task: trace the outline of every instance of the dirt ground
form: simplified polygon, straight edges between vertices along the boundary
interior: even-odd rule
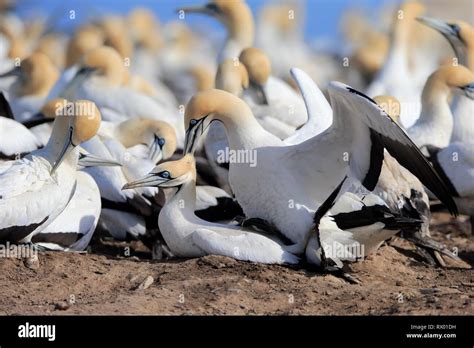
[[[437,213],[433,220],[434,238],[453,248],[457,246],[462,262],[450,262],[446,269],[428,266],[415,251],[412,245],[398,238],[383,246],[374,255],[363,261],[349,266],[352,275],[360,280],[362,284],[352,284],[336,276],[298,268],[240,262],[225,257],[211,256],[194,259],[160,262],[144,259],[145,254],[137,243],[111,243],[106,241],[94,246],[91,253],[85,254],[53,252],[40,253],[38,263],[30,263],[18,258],[0,258],[0,315],[32,314],[230,314],[353,315],[443,314],[474,314],[474,241],[474,237],[468,236],[469,222],[456,222],[445,213]],[[131,257],[123,256],[126,245],[131,247]]]

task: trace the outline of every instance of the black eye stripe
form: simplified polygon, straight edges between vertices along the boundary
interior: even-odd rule
[[[170,171],[164,171],[157,173],[157,176],[159,176],[166,179],[170,179],[172,178],[170,173],[168,172]]]
[[[210,3],[205,6],[207,9],[213,11],[211,12],[219,13],[221,12],[219,7],[215,4],[214,3]]]
[[[453,30],[456,34],[459,34],[460,30],[460,28],[458,24],[449,24],[449,25]]]

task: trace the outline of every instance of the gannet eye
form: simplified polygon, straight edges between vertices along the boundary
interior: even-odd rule
[[[165,142],[166,142],[164,138],[159,138],[158,141],[159,146],[162,147],[164,146]]]
[[[461,30],[459,25],[457,24],[452,24],[448,25],[453,29],[453,31],[458,35],[460,31]]]
[[[163,178],[168,179],[171,177],[170,173],[168,171],[164,171],[158,174],[158,175]]]
[[[210,3],[205,6],[208,10],[209,10],[215,13],[220,13],[220,9],[217,5],[213,3]]]
[[[192,126],[196,125],[198,121],[194,119],[191,119],[190,122],[191,127]]]

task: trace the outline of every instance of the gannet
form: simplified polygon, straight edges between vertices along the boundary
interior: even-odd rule
[[[422,23],[440,32],[448,41],[451,45],[458,59],[458,63],[463,65],[474,71],[474,28],[466,22],[458,20],[446,22],[441,20],[422,16],[421,16],[416,19]]]
[[[381,173],[376,187],[373,192],[380,197],[393,213],[406,217],[415,218],[422,221],[419,229],[414,229],[412,225],[404,232],[403,236],[421,247],[440,251],[450,256],[454,256],[445,247],[429,238],[429,223],[430,217],[429,200],[422,184],[416,177],[403,167],[385,150]],[[291,72],[305,100],[307,106],[309,118],[307,124],[296,132],[294,136],[284,140],[286,145],[298,144],[326,130],[332,123],[332,109],[322,93],[312,79],[302,70],[293,68]],[[387,96],[380,96],[374,98],[384,111],[400,125],[399,121],[401,106],[397,99]]]
[[[420,114],[420,108],[419,100],[423,84],[427,76],[419,76],[411,68],[409,63],[410,39],[414,32],[417,23],[414,19],[424,12],[424,6],[416,1],[407,1],[402,4],[399,11],[394,13],[391,37],[390,47],[384,64],[366,90],[366,95],[392,95],[398,98],[402,105],[402,110],[401,119],[404,126],[408,127],[412,126]],[[425,65],[432,63],[424,61]],[[400,12],[404,16],[398,16]]]
[[[448,23],[435,19],[424,17],[420,17],[418,20],[440,32],[446,38],[453,48],[459,63],[474,71],[474,28],[466,22],[460,21],[451,21]],[[455,95],[451,104],[453,116],[453,129],[450,142],[470,142],[474,137],[474,128],[472,125],[472,115],[474,108],[474,102],[473,100]]]
[[[283,243],[273,237],[243,229],[242,227],[208,222],[199,218],[194,214],[196,197],[196,174],[194,158],[189,154],[179,160],[163,163],[154,168],[149,175],[123,186],[127,189],[148,186],[153,186],[176,189],[160,212],[158,222],[162,235],[173,254],[179,257],[198,257],[210,254],[227,256],[240,260],[264,263],[285,263],[294,264],[298,262],[298,257],[285,250]]]
[[[67,85],[77,73],[79,69],[79,64],[84,54],[90,50],[102,46],[104,41],[104,35],[102,31],[98,26],[90,25],[81,26],[69,40],[66,47],[65,68],[61,73],[58,79],[48,95],[48,99],[57,98]]]
[[[102,122],[101,126],[98,133],[101,138],[117,139],[124,147],[129,148],[139,145],[144,145],[148,147],[147,157],[156,164],[163,159],[169,158],[175,151],[177,147],[176,133],[173,127],[166,122],[142,118],[139,118],[126,121],[120,123]]]
[[[210,123],[217,120],[223,123],[228,137],[231,150],[253,156],[257,162],[255,166],[246,158],[230,163],[229,181],[236,198],[247,217],[264,219],[275,227],[303,251],[306,245],[308,233],[311,229],[315,212],[337,188],[334,199],[338,197],[357,181],[370,191],[376,187],[382,165],[384,147],[402,165],[412,172],[449,207],[451,212],[456,213],[456,207],[445,185],[415,145],[390,117],[369,98],[356,90],[339,82],[330,82],[329,91],[333,112],[333,123],[326,131],[300,144],[287,147],[281,140],[264,130],[255,119],[247,104],[231,94],[220,90],[211,90],[196,94],[187,105],[185,113],[186,137],[185,152],[192,152],[197,140]]]
[[[100,113],[95,105],[88,101],[77,101],[63,106],[60,111],[63,116],[55,118],[53,131],[50,141],[43,149],[37,150],[19,160],[5,162],[0,165],[0,238],[16,242],[30,242],[32,237],[50,224],[65,208],[74,193],[76,182],[78,151],[77,146],[93,137],[99,128],[100,120]]]
[[[56,68],[47,56],[39,52],[35,52],[26,59],[22,61],[21,65],[10,71],[0,76],[6,76],[17,75],[18,79],[13,84],[8,92],[8,98],[12,109],[16,119],[21,122],[26,121],[42,107],[50,90],[53,86],[58,78],[59,74]]]
[[[442,253],[453,258],[457,258],[446,247],[430,238],[430,232],[429,227],[431,215],[429,197],[419,179],[402,166],[384,149],[384,158],[380,175],[377,185],[373,193],[381,197],[390,209],[405,217],[409,217],[417,219],[421,221],[420,225],[418,229],[410,228],[407,230],[402,229],[402,237],[414,243],[421,248],[427,250],[428,254],[423,252],[429,263],[439,262],[443,267],[445,264],[438,252]],[[391,96],[378,96],[373,98],[378,105],[398,123],[400,114],[401,106],[398,100]],[[434,254],[435,260],[429,255]]]
[[[201,13],[211,16],[221,22],[226,28],[228,33],[228,37],[225,45],[219,55],[218,61],[220,62],[226,59],[237,59],[244,48],[253,46],[254,36],[254,22],[251,11],[244,0],[214,0],[209,2],[204,6],[186,7],[179,9],[185,13]]]
[[[406,130],[417,146],[421,147],[429,145],[441,148],[445,147],[449,144],[453,127],[453,118],[448,101],[451,92],[457,92],[464,93],[469,99],[474,99],[474,72],[461,65],[455,66],[447,65],[441,67],[430,75],[423,89],[422,98],[422,108],[419,118],[413,126]],[[464,127],[470,127],[467,123]]]
[[[98,132],[98,136],[83,144],[84,148],[90,152],[103,158],[114,159],[122,163],[122,167],[105,167],[93,166],[85,169],[96,181],[100,189],[104,211],[99,222],[100,226],[104,227],[111,235],[118,239],[124,239],[129,235],[137,237],[146,231],[146,221],[141,215],[148,216],[152,214],[152,198],[158,193],[156,188],[147,188],[130,191],[122,191],[121,189],[125,183],[145,175],[161,160],[169,158],[175,151],[177,146],[175,133],[172,127],[161,121],[141,119],[133,119],[117,124],[112,124],[104,122]]]
[[[184,131],[182,125],[182,116],[177,109],[171,109],[164,105],[160,105],[156,100],[123,85],[125,75],[124,70],[125,68],[122,60],[116,51],[109,47],[99,47],[88,52],[84,57],[79,72],[65,89],[75,98],[87,98],[95,102],[102,111],[102,108],[110,109],[129,118],[144,118],[155,119],[167,122],[174,127],[178,137],[178,142],[182,142]]]
[[[49,250],[76,251],[81,251],[86,249],[96,228],[101,212],[101,207],[100,192],[98,187],[93,178],[88,174],[82,171],[78,171],[75,191],[71,199],[64,210],[44,229],[32,237],[31,241],[37,245]],[[88,153],[81,148],[79,151],[78,170],[82,167],[97,166],[115,166],[120,165],[118,162],[102,159]]]
[[[35,50],[44,54],[48,57],[59,70],[63,69],[65,65],[65,61],[66,53],[64,49],[67,42],[67,39],[65,35],[57,33],[47,33],[38,39],[37,45]]]
[[[271,74],[272,72],[270,60],[264,51],[254,47],[250,47],[243,50],[240,55],[239,59],[246,68],[249,75],[250,87],[244,93],[244,99],[248,102],[257,118],[271,118],[276,119],[289,126],[298,127],[304,124],[307,120],[306,111],[303,99],[287,83]]]

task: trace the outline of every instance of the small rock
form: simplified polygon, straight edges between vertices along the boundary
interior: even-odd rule
[[[38,256],[35,254],[30,257],[25,258],[24,261],[24,265],[28,268],[34,270],[35,270],[39,269],[40,265]]]
[[[148,288],[153,284],[154,280],[154,278],[150,276],[147,276],[143,282],[137,287],[137,290],[144,290]]]
[[[403,282],[399,280],[398,279],[395,283],[396,286],[403,286]]]
[[[58,303],[56,303],[54,309],[57,310],[66,310],[70,308],[70,304],[64,301]]]
[[[439,292],[439,289],[435,288],[420,288],[419,291],[421,294],[433,294]]]

